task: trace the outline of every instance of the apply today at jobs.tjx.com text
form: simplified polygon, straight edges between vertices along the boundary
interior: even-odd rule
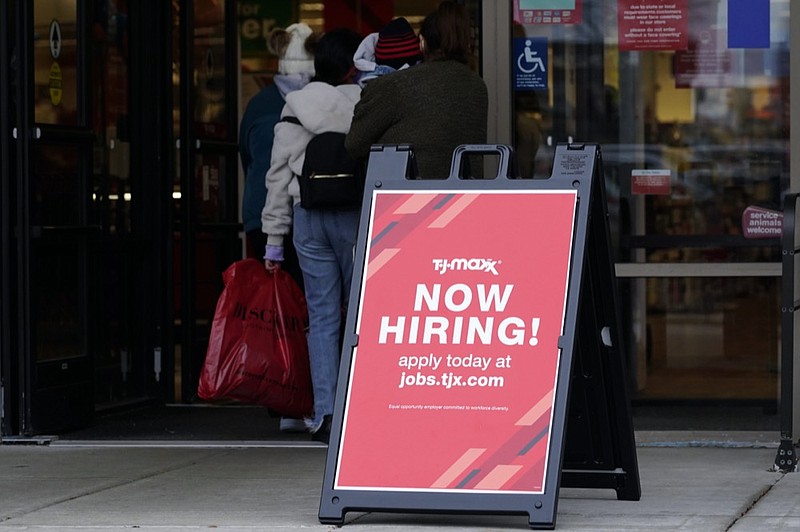
[[[440,345],[489,345],[496,343],[506,346],[523,345],[527,342],[532,348],[538,344],[537,334],[540,324],[540,318],[530,318],[530,329],[526,330],[526,320],[515,316],[504,317],[495,328],[495,316],[456,315],[452,317],[411,315],[394,317],[382,316],[378,343],[432,344],[434,340]],[[471,353],[464,355],[438,355],[431,353],[420,355],[401,355],[398,360],[398,367],[402,369],[397,387],[430,386],[448,389],[463,387],[498,388],[505,386],[505,376],[498,374],[486,374],[490,367],[503,371],[511,368],[512,355],[484,356]],[[424,308],[432,312],[437,312],[442,302],[447,310],[459,314],[471,309],[484,313],[491,312],[500,313],[504,311],[513,292],[514,284],[496,285],[479,284],[474,287],[459,282],[443,289],[441,284],[416,284],[414,312],[421,312]],[[467,368],[480,371],[481,375],[467,375],[456,372]]]

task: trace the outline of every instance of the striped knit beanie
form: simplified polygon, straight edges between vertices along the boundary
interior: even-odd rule
[[[375,48],[375,62],[380,65],[385,65],[398,70],[406,64],[413,66],[422,59],[418,38],[414,32],[411,26],[405,18],[399,17],[389,22],[385,27],[380,30],[378,39]]]

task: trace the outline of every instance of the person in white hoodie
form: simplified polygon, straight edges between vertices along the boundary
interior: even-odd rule
[[[323,34],[314,48],[315,77],[304,88],[287,94],[281,121],[276,124],[271,163],[266,178],[268,193],[262,216],[262,230],[267,236],[265,266],[268,272],[280,267],[284,259],[284,242],[293,228],[293,239],[303,275],[305,293],[309,311],[308,343],[314,401],[314,416],[307,420],[307,425],[315,440],[328,442],[340,359],[340,334],[343,308],[347,303],[352,279],[354,254],[360,214],[359,210],[308,210],[300,206],[300,192],[296,175],[301,173],[307,144],[315,135],[325,132],[348,133],[356,102],[360,99],[360,87],[354,83],[356,73],[352,57],[363,38],[349,29],[336,29]],[[293,117],[297,121],[285,121],[284,117]]]

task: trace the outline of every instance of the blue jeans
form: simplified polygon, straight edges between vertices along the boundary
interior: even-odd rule
[[[359,210],[337,211],[307,210],[296,204],[294,208],[293,226],[294,230],[293,238],[303,276],[309,315],[308,343],[314,402],[314,416],[312,422],[312,432],[322,424],[324,415],[332,415],[340,363],[341,345],[340,336],[350,293],[353,272],[354,254],[360,215]]]

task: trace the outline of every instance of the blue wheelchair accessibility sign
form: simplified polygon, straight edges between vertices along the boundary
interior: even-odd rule
[[[522,38],[515,38],[513,43],[514,73],[514,90],[539,90],[548,88],[547,64],[548,54],[547,56],[548,47],[547,38],[542,38],[526,37]]]

